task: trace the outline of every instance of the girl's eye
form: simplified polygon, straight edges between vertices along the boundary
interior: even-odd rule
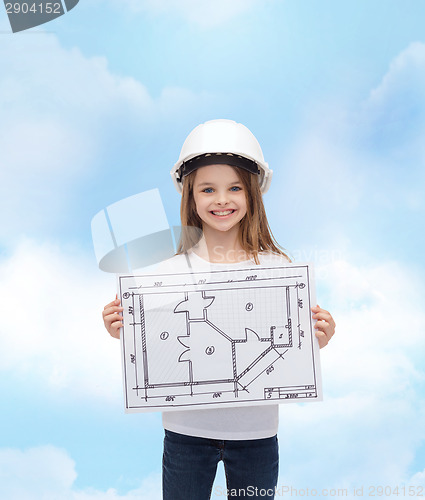
[[[230,189],[233,190],[237,190],[237,191],[241,190],[241,188],[237,186],[234,186]]]
[[[206,188],[202,191],[204,192],[208,192],[208,193],[212,192],[212,188]]]

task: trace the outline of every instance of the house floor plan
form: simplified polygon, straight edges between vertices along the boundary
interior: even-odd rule
[[[246,269],[130,276],[119,276],[119,291],[123,308],[124,326],[121,334],[123,359],[125,406],[127,412],[201,408],[217,405],[246,405],[316,400],[321,400],[320,364],[310,307],[315,304],[311,265],[289,265],[274,267],[254,266]]]

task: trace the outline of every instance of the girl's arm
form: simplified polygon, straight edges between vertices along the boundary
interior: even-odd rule
[[[316,336],[319,342],[319,347],[322,348],[326,346],[334,334],[335,332],[335,322],[331,314],[327,311],[323,309],[317,305],[311,308],[312,312],[314,313],[312,317],[317,320],[314,326],[316,330]]]
[[[105,306],[102,314],[105,327],[111,336],[118,339],[120,338],[120,328],[123,327],[121,311],[122,313],[123,309],[120,305],[120,301],[117,297],[115,300]]]

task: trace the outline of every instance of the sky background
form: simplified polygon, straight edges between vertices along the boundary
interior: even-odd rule
[[[299,489],[363,489],[364,497],[376,486],[411,487],[414,494],[425,493],[425,372],[423,226],[425,211],[425,3],[421,0],[302,0],[82,0],[72,11],[48,24],[12,35],[5,9],[0,6],[0,299],[2,318],[0,325],[0,498],[24,500],[159,499],[163,432],[159,413],[124,415],[119,345],[104,329],[100,311],[115,297],[115,276],[100,272],[93,252],[90,225],[92,217],[106,206],[134,194],[158,187],[170,225],[179,225],[179,198],[169,175],[186,135],[199,123],[219,117],[243,122],[256,135],[275,177],[264,199],[269,222],[277,240],[299,261],[313,261],[316,266],[318,303],[334,315],[338,333],[321,353],[324,399],[322,403],[283,405],[280,411],[280,484]],[[225,487],[220,468],[215,492]]]

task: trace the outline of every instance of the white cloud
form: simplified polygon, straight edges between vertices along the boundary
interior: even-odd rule
[[[310,255],[321,262],[338,254],[350,252],[353,248],[352,235],[346,231],[354,217],[357,219],[370,199],[364,200],[369,189],[370,178],[365,167],[364,152],[351,147],[347,140],[347,122],[344,114],[330,106],[324,104],[313,109],[302,129],[296,136],[289,148],[284,152],[278,165],[274,167],[275,175],[267,203],[280,214],[271,221],[272,227],[279,227],[280,234],[274,229],[276,236],[298,260],[311,260]],[[288,248],[288,240],[296,241],[297,247]],[[314,242],[315,249],[306,248]],[[346,243],[347,236],[350,241]]]
[[[425,44],[417,42],[410,45],[394,58],[379,84],[367,93],[367,98],[362,102],[344,102],[333,97],[318,103],[307,103],[301,127],[290,148],[285,151],[281,163],[285,166],[281,184],[274,191],[278,197],[276,204],[286,204],[287,210],[296,211],[297,217],[285,220],[285,226],[294,224],[294,229],[309,227],[312,232],[312,239],[320,245],[328,245],[334,234],[345,232],[351,225],[361,238],[360,224],[364,222],[366,227],[370,224],[369,220],[376,220],[382,228],[393,229],[403,226],[403,211],[406,219],[411,216],[416,217],[425,207],[423,194],[425,187],[425,98]],[[385,223],[386,218],[394,218],[395,226]],[[412,228],[412,239],[416,238],[416,231]],[[390,236],[388,232],[382,236],[383,241]],[[326,220],[326,231],[322,226]]]
[[[105,304],[113,300],[115,293],[115,277],[97,271],[95,258],[90,259],[77,248],[60,248],[48,244],[40,245],[28,240],[23,242],[10,257],[0,262],[0,299],[3,311],[7,311],[0,327],[0,370],[13,380],[21,383],[31,378],[31,390],[49,391],[67,398],[92,398],[96,401],[120,401],[122,397],[120,351],[119,342],[109,336],[103,325],[101,313]]]
[[[295,203],[301,205],[302,201],[320,211],[324,208],[330,207],[351,211],[358,209],[367,178],[362,170],[355,167],[361,163],[357,153],[349,148],[341,136],[341,130],[335,134],[335,123],[331,119],[315,121],[307,126],[298,140],[292,145],[290,157],[286,159],[284,164],[295,167],[288,171],[285,177],[286,190]],[[344,128],[344,121],[338,123]],[[321,111],[317,112],[321,115]]]
[[[0,66],[8,71],[0,73],[0,209],[3,213],[1,239],[3,244],[17,235],[31,231],[32,236],[46,227],[49,231],[62,230],[61,216],[68,216],[79,190],[75,187],[96,175],[105,175],[105,154],[112,154],[125,158],[128,152],[122,152],[122,141],[134,137],[135,149],[142,136],[148,138],[159,122],[162,127],[193,108],[198,109],[214,97],[205,92],[197,94],[189,90],[176,87],[165,87],[157,98],[153,98],[142,83],[131,77],[111,72],[106,57],[86,57],[78,48],[64,49],[55,35],[46,33],[29,34],[5,37],[0,47]]]
[[[46,226],[54,214],[69,207],[73,181],[83,178],[97,166],[104,137],[105,117],[147,112],[153,107],[153,101],[144,86],[130,78],[116,76],[109,71],[106,59],[102,57],[87,58],[76,48],[67,50],[61,47],[55,35],[38,33],[31,35],[5,37],[0,49],[0,66],[9,70],[0,74],[0,106],[2,113],[0,127],[0,147],[1,155],[0,178],[0,209],[9,216],[4,217],[2,227],[5,237]]]
[[[390,113],[395,120],[401,118],[404,113],[414,111],[412,108],[412,102],[421,107],[421,111],[425,111],[424,101],[425,91],[425,44],[421,42],[414,42],[393,59],[388,70],[377,87],[371,90],[369,97],[366,103],[367,106],[388,114],[386,118],[391,118]]]
[[[15,449],[0,449],[0,490],[2,498],[12,499],[17,498],[23,499],[30,498],[30,493],[32,489],[37,491],[46,484],[49,484],[49,488],[54,492],[58,492],[69,489],[77,476],[75,469],[75,464],[71,458],[62,450],[49,445],[44,447],[34,448],[23,451]]]
[[[72,176],[86,169],[99,147],[99,131],[105,116],[120,109],[123,114],[132,109],[136,112],[149,111],[154,103],[143,85],[131,78],[118,76],[109,71],[106,58],[102,57],[86,58],[77,48],[67,49],[61,47],[55,35],[40,34],[35,36],[8,38],[0,49],[0,64],[9,70],[0,76],[0,104],[2,108],[1,138],[2,162],[2,175],[8,174],[9,181],[15,176],[22,178],[28,173]],[[25,153],[28,148],[31,154]]]
[[[207,0],[118,0],[109,0],[118,4],[121,9],[124,4],[135,12],[147,12],[156,15],[163,15],[176,14],[182,17],[191,23],[197,24],[203,28],[211,28],[222,24],[253,9],[257,5],[264,4],[264,0],[233,0],[229,2],[228,0],[216,0],[214,3]]]
[[[91,488],[80,490],[74,485],[77,476],[75,463],[69,456],[66,451],[52,446],[43,446],[22,451],[17,449],[0,449],[0,497],[9,500],[144,500],[161,500],[161,481],[160,474],[154,474],[145,478],[141,483],[140,487],[123,495],[118,494],[114,488],[102,491]]]
[[[418,472],[411,477],[408,483],[410,485],[417,487],[425,488],[425,469],[422,471]],[[414,488],[413,491],[423,493],[423,489],[421,490]],[[410,495],[413,496],[415,495]]]
[[[341,488],[358,486],[396,484],[407,482],[416,451],[425,440],[423,424],[425,414],[423,357],[425,350],[425,339],[422,333],[425,316],[423,305],[425,293],[422,281],[415,269],[397,262],[355,265],[343,260],[325,264],[319,271],[327,289],[322,306],[330,310],[337,323],[336,335],[325,349],[321,350],[324,390],[324,402],[310,405],[282,407],[280,435],[283,467],[280,478],[286,483],[307,487]]]
[[[414,42],[393,59],[388,70],[377,87],[372,89],[368,97],[362,105],[358,117],[360,128],[357,135],[373,143],[379,151],[387,154],[390,160],[403,166],[403,170],[409,178],[409,171],[413,170],[417,174],[423,175],[419,177],[424,184],[425,180],[423,173],[425,160],[425,147],[423,139],[425,128],[425,44],[420,42]]]

